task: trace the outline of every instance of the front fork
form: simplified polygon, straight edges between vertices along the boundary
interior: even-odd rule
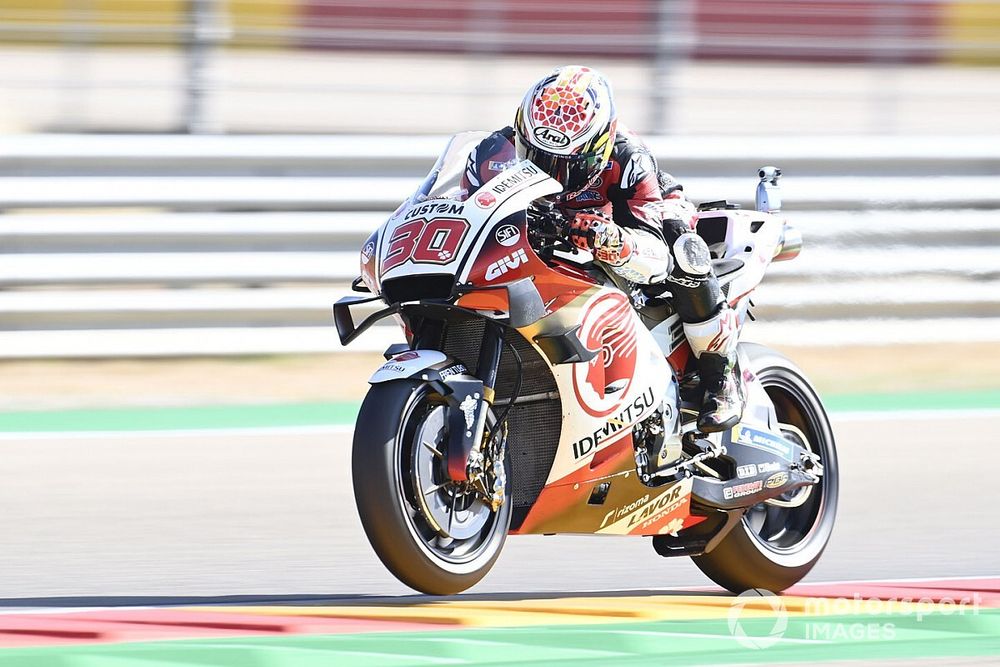
[[[453,376],[445,380],[442,394],[449,406],[449,431],[447,465],[449,478],[454,481],[468,483],[475,487],[496,510],[503,503],[506,481],[504,463],[506,440],[506,428],[504,423],[494,423],[492,429],[502,429],[500,434],[487,430],[487,418],[494,400],[505,334],[504,326],[487,320],[477,365],[477,377],[465,376]],[[492,484],[487,483],[486,466],[491,468]],[[483,451],[485,442],[500,443]]]
[[[511,407],[508,406],[500,420],[493,423],[492,429],[483,433],[474,443],[468,459],[467,471],[470,479],[488,501],[494,511],[498,510],[504,501],[506,490],[505,452],[507,435],[506,412]],[[487,413],[496,399],[496,387],[506,332],[503,326],[488,320],[485,327],[477,365],[478,377],[483,382],[483,393],[482,410]],[[487,483],[486,467],[490,468],[492,484]]]
[[[505,331],[503,327],[492,320],[487,320],[477,365],[478,375],[483,383],[485,400],[491,406],[495,399],[495,389],[505,337]]]

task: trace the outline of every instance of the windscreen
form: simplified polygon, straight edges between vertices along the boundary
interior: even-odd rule
[[[430,199],[451,199],[463,202],[469,195],[468,191],[462,188],[462,176],[467,164],[468,157],[472,151],[488,134],[484,132],[467,132],[454,135],[418,190],[410,199],[411,204]]]

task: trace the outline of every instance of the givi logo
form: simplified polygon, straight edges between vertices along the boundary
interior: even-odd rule
[[[528,258],[523,249],[519,249],[510,255],[504,257],[497,261],[490,264],[487,268],[485,275],[486,281],[491,281],[520,266],[528,262]]]

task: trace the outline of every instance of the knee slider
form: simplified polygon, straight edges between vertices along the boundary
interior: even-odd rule
[[[711,270],[711,259],[708,246],[702,238],[695,233],[689,232],[681,235],[673,244],[673,254],[678,267],[681,271],[692,276],[707,276]]]

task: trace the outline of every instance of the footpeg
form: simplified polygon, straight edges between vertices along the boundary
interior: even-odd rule
[[[693,475],[693,469],[700,463],[726,455],[726,446],[720,443],[716,444],[706,438],[698,438],[696,432],[690,431],[684,434],[684,449],[697,449],[697,453],[689,458],[679,461],[675,465],[656,471],[654,478],[675,478],[679,475],[686,477]]]

